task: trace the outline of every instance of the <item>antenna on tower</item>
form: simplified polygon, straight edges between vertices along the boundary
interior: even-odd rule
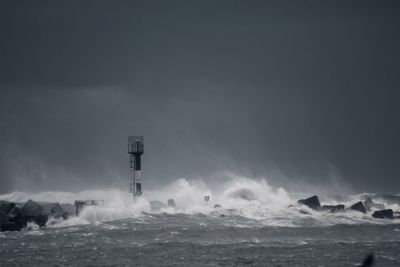
[[[141,156],[144,152],[143,136],[129,136],[128,141],[128,151],[130,159],[130,172],[131,176],[130,193],[132,193],[134,201],[136,197],[142,195],[141,180]]]

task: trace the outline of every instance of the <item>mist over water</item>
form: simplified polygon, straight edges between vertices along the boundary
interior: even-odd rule
[[[131,194],[124,190],[119,189],[95,190],[87,190],[75,193],[56,191],[49,191],[37,193],[14,192],[9,194],[0,195],[0,199],[16,202],[24,202],[30,199],[40,202],[56,202],[73,204],[75,200],[102,200],[104,204],[97,206],[90,206],[85,208],[78,217],[73,216],[66,221],[48,222],[49,227],[58,227],[89,224],[98,224],[104,222],[132,218],[139,218],[154,214],[173,214],[190,216],[202,214],[211,218],[230,218],[227,223],[233,226],[245,223],[261,227],[266,226],[287,226],[291,227],[314,226],[326,226],[338,224],[352,224],[369,223],[376,224],[399,223],[400,220],[396,219],[391,221],[375,219],[369,214],[363,214],[352,210],[336,213],[318,212],[296,204],[298,199],[310,196],[310,193],[288,191],[281,187],[272,187],[265,178],[255,179],[231,175],[230,179],[216,186],[210,186],[201,180],[190,180],[181,178],[157,190],[145,190],[142,196],[133,201]],[[335,195],[331,193],[327,195],[319,195],[323,204],[344,204],[348,207],[358,201],[365,199],[365,195]],[[151,209],[150,201],[157,200],[167,204],[167,199],[175,199],[176,208],[166,207],[156,211]],[[388,203],[378,198],[378,202],[395,211],[400,211],[400,206],[396,203]],[[203,196],[210,196],[210,201],[206,203]],[[221,205],[220,209],[213,207],[217,204]]]

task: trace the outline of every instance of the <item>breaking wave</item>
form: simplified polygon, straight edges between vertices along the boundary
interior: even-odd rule
[[[305,197],[307,195],[296,192],[288,192],[282,188],[274,188],[264,179],[257,180],[244,177],[235,177],[216,189],[209,188],[200,180],[191,181],[184,179],[179,179],[159,190],[147,191],[133,203],[132,195],[125,191],[116,189],[102,190],[89,190],[76,193],[55,191],[36,193],[15,192],[4,195],[0,195],[0,199],[15,202],[24,202],[30,199],[40,202],[56,202],[73,204],[75,200],[103,200],[103,204],[98,206],[89,206],[83,209],[79,216],[72,216],[67,220],[54,220],[49,222],[48,227],[62,227],[87,224],[97,225],[103,222],[129,218],[142,219],[147,216],[155,214],[204,215],[223,220],[227,224],[235,226],[248,224],[261,226],[286,226],[290,227],[303,226],[326,226],[338,224],[350,224],[371,223],[375,224],[400,223],[400,219],[390,220],[381,220],[372,218],[370,214],[363,214],[356,211],[349,211],[334,213],[314,211],[305,206],[296,205],[299,196]],[[400,197],[391,195],[391,197],[373,194],[361,194],[339,199],[323,197],[323,204],[344,204],[348,207],[356,201],[371,197],[379,204],[392,209],[396,212],[400,211]],[[157,210],[151,209],[151,201],[156,200],[166,204],[168,199],[174,199],[176,204],[175,208],[164,205]],[[204,196],[209,196],[209,202],[205,201]],[[215,208],[217,204],[221,207]]]

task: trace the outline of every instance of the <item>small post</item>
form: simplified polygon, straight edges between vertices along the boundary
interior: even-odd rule
[[[204,200],[206,204],[207,207],[208,205],[208,203],[210,199],[210,196],[204,196]]]

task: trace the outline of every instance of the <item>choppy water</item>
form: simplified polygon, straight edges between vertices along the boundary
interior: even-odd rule
[[[363,214],[352,211],[334,214],[323,212],[316,212],[304,207],[287,208],[288,204],[294,203],[297,199],[282,189],[271,188],[265,181],[242,180],[235,181],[218,191],[208,191],[201,185],[181,180],[159,192],[148,192],[133,205],[126,193],[117,190],[99,191],[88,191],[76,194],[57,192],[48,192],[37,194],[29,194],[17,192],[1,196],[0,198],[15,201],[25,201],[28,197],[38,201],[48,201],[71,202],[76,199],[105,199],[105,204],[101,207],[90,207],[84,210],[80,216],[72,218],[66,221],[52,222],[44,229],[38,229],[0,233],[0,266],[170,266],[174,265],[187,266],[346,266],[358,266],[368,253],[374,253],[377,262],[376,266],[400,266],[400,220],[381,220],[372,218],[369,214]],[[150,210],[149,200],[156,199],[163,201],[171,197],[175,198],[177,209],[166,208],[156,212]],[[400,210],[396,201],[386,201],[382,198],[381,203],[395,210]],[[206,206],[203,200],[204,194],[211,195],[211,203]],[[350,203],[363,196],[354,196],[345,200]],[[221,204],[224,208],[215,210],[212,206],[216,203]],[[334,204],[336,200],[332,199],[327,202]]]

